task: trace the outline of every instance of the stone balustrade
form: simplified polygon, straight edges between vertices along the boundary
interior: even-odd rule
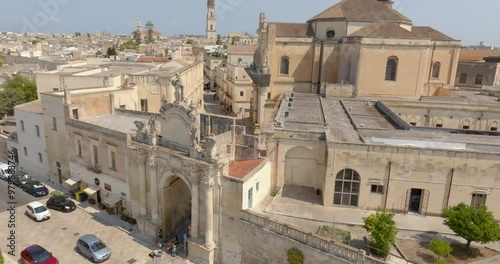
[[[241,220],[248,223],[256,226],[268,231],[285,237],[294,240],[318,250],[335,256],[351,263],[360,264],[379,264],[386,263],[382,260],[378,259],[366,255],[364,250],[359,249],[346,245],[337,243],[333,241],[329,241],[316,236],[311,233],[307,233],[296,228],[264,216],[262,216],[248,210],[243,210],[241,213]]]

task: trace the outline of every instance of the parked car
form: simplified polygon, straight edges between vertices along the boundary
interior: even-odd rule
[[[94,263],[103,262],[110,258],[111,252],[107,246],[100,239],[93,235],[87,234],[88,235],[81,236],[78,240],[76,244],[76,251],[80,254],[91,260]]]
[[[44,248],[38,245],[31,245],[23,250],[20,255],[23,264],[59,264],[59,261],[48,251]]]
[[[0,178],[4,179],[2,180],[7,180],[8,177],[12,176],[15,171],[10,171],[9,169],[9,165],[4,163],[0,163]],[[12,168],[14,166],[11,166],[11,170]]]
[[[17,186],[21,188],[24,188],[25,183],[32,179],[31,176],[23,172],[17,172],[11,179],[13,183]]]
[[[51,215],[50,211],[41,203],[37,201],[35,201],[28,204],[26,210],[26,214],[34,220],[37,221],[41,221],[50,219]]]
[[[39,181],[35,180],[30,180],[26,182],[23,188],[25,192],[26,192],[36,197],[48,195],[48,189],[45,187],[46,186]]]
[[[68,198],[64,196],[53,196],[48,199],[48,200],[46,204],[48,208],[53,209],[64,212],[70,212],[75,210],[76,208],[76,204]]]

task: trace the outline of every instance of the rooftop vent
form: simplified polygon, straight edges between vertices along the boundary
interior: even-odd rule
[[[284,128],[284,121],[275,121],[274,126],[277,128]]]

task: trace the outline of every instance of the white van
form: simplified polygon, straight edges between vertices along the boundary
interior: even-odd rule
[[[6,179],[11,176],[15,173],[15,171],[11,172],[9,172],[9,165],[7,164],[1,163],[0,166],[0,178],[4,180],[8,180]]]

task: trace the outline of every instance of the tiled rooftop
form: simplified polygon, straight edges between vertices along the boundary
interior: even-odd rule
[[[251,160],[235,161],[231,162],[229,166],[229,174],[230,176],[235,178],[242,179],[245,177],[264,161],[264,159],[254,159],[256,160]]]

